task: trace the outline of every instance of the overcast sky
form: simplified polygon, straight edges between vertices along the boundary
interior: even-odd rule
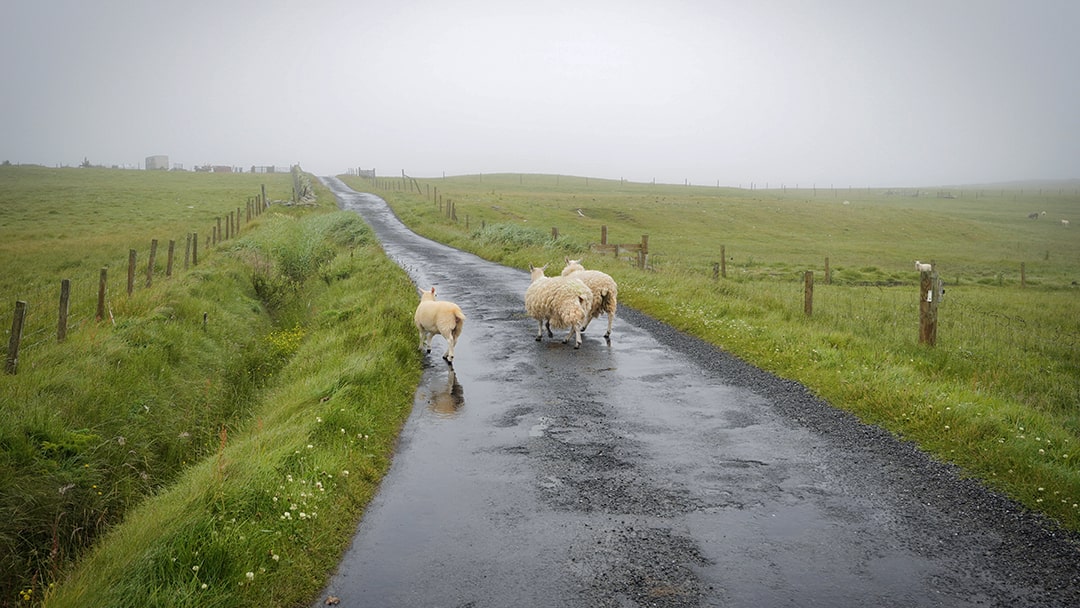
[[[1080,177],[1080,2],[1073,0],[533,0],[344,0],[274,1],[6,0],[0,27],[0,162],[77,165],[85,158],[96,164],[141,166],[148,155],[163,154],[188,169],[200,164],[301,166],[322,176],[357,167],[421,177],[496,172],[552,173],[644,181],[740,186],[915,186]]]

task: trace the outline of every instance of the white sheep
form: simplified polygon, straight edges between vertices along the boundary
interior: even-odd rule
[[[557,328],[570,328],[569,332],[562,342],[567,344],[572,334],[575,338],[575,349],[580,347],[581,341],[580,328],[587,323],[592,303],[592,292],[580,279],[569,277],[548,277],[543,274],[547,266],[535,267],[530,266],[531,282],[525,293],[525,305],[527,314],[538,321],[538,332],[536,340],[541,342],[545,323],[549,326],[548,333],[551,338],[550,326],[553,325]]]
[[[931,272],[933,269],[931,264],[926,263],[922,263],[916,259],[915,264],[916,270],[920,272]]]
[[[452,363],[454,356],[454,348],[458,339],[462,333],[463,323],[466,318],[458,305],[448,301],[436,301],[435,288],[433,287],[428,291],[422,292],[420,301],[414,315],[414,321],[419,333],[420,344],[419,348],[427,353],[431,353],[431,339],[437,334],[442,336],[447,342],[448,348],[443,357],[448,363]]]
[[[1066,226],[1066,227],[1070,225],[1070,221],[1066,219],[1060,219],[1061,225]]]
[[[564,276],[571,276],[581,280],[592,290],[593,300],[589,317],[581,331],[585,331],[591,320],[597,318],[602,314],[607,314],[607,330],[603,337],[609,340],[617,307],[617,283],[607,274],[597,270],[587,270],[581,265],[580,260],[573,260],[566,258],[566,265],[560,274]]]

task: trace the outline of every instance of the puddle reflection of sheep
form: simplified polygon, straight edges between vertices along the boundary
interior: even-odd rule
[[[464,400],[463,389],[456,379],[456,374],[453,367],[449,367],[447,381],[444,387],[433,391],[429,403],[429,408],[435,413],[444,416],[455,416],[464,405]]]

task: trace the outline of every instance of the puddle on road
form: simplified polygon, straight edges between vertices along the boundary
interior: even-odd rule
[[[424,385],[432,391],[428,397],[428,409],[439,417],[451,418],[457,416],[465,405],[464,390],[458,381],[454,366],[447,366],[446,380],[441,383],[436,379]]]

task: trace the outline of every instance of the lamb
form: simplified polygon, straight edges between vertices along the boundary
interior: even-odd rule
[[[916,270],[920,272],[931,272],[933,269],[932,264],[926,263],[922,263],[916,259],[915,264]]]
[[[448,348],[443,357],[451,366],[454,356],[454,348],[458,339],[462,333],[463,323],[466,318],[458,305],[448,301],[436,301],[435,288],[431,287],[430,291],[421,292],[421,299],[414,316],[415,325],[418,330],[420,342],[419,348],[427,353],[431,353],[431,339],[437,334],[442,336],[447,342]]]
[[[591,320],[597,318],[602,314],[607,313],[607,330],[603,337],[610,342],[610,336],[617,307],[617,284],[608,274],[595,270],[587,270],[581,265],[580,260],[572,260],[565,257],[566,265],[560,274],[564,276],[571,276],[581,280],[592,290],[593,300],[589,316],[582,330],[584,332]]]
[[[525,305],[527,314],[538,321],[538,332],[536,340],[542,341],[544,325],[548,324],[550,337],[550,326],[553,325],[557,328],[570,328],[569,332],[562,342],[567,344],[572,334],[575,338],[575,350],[581,346],[580,328],[587,323],[592,305],[592,291],[579,279],[571,277],[548,277],[543,274],[547,266],[535,267],[530,266],[531,282],[525,293]]]

